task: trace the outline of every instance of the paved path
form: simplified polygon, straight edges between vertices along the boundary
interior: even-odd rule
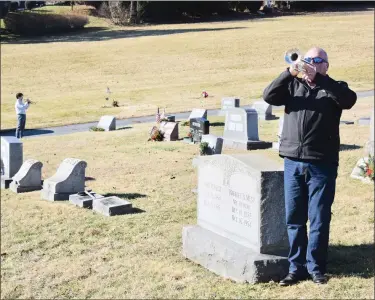
[[[43,128],[39,129],[34,129],[26,130],[24,138],[29,138],[44,135],[42,136],[60,135],[69,134],[77,132],[84,132],[89,131],[89,127],[96,126],[98,122],[89,123],[69,125],[58,127]],[[155,122],[155,115],[151,116],[137,117],[125,119],[116,120],[116,128],[125,127],[133,124],[142,123],[151,123]],[[180,113],[170,113],[175,116],[176,120],[186,120],[189,116],[191,112],[184,112]],[[367,97],[374,96],[374,90],[369,91],[365,91],[357,93],[358,98],[362,98]],[[1,136],[15,136],[15,130],[13,129],[11,130],[7,130],[0,133]],[[207,112],[208,116],[217,116],[220,110],[218,109],[208,109]],[[282,105],[278,107],[272,107],[275,111],[284,109]],[[245,108],[249,108],[252,106],[240,106]]]

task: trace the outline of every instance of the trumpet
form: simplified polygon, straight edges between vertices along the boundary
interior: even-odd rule
[[[30,100],[31,99],[26,99],[26,102],[30,104],[35,104],[37,103]]]
[[[305,65],[305,64],[309,65],[315,69],[315,66],[305,60],[299,49],[293,48],[285,52],[284,58],[287,63],[294,66],[294,68],[300,72],[306,73],[304,72],[306,72]]]

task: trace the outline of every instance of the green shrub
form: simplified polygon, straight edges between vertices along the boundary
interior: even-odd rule
[[[99,128],[95,126],[91,126],[93,127],[90,127],[90,131],[106,131],[102,128]]]
[[[4,20],[5,28],[10,32],[15,34],[31,36],[36,35],[41,35],[55,33],[60,33],[74,30],[82,28],[89,23],[87,16],[72,14],[61,15],[57,14],[50,14],[31,12],[24,12],[8,13]]]

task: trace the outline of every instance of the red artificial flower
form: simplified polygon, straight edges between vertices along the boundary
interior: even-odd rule
[[[208,97],[208,93],[205,91],[203,91],[202,94],[203,97],[206,98]]]

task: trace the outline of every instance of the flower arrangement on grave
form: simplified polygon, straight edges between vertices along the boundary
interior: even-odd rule
[[[373,181],[374,181],[374,156],[373,156],[370,154],[368,158],[369,159],[363,159],[363,164],[359,166],[361,176],[368,178]]]
[[[152,141],[163,141],[164,139],[164,134],[160,129],[156,128],[155,127],[152,131],[149,141],[151,140]]]
[[[105,98],[106,101],[109,101],[110,100],[110,96],[111,92],[108,86],[106,92],[107,96]],[[119,107],[119,105],[118,101],[112,99],[112,107]],[[108,107],[106,106],[101,106],[104,107]]]
[[[201,155],[206,155],[210,154],[210,150],[209,145],[207,142],[201,142],[199,146],[200,154]]]

